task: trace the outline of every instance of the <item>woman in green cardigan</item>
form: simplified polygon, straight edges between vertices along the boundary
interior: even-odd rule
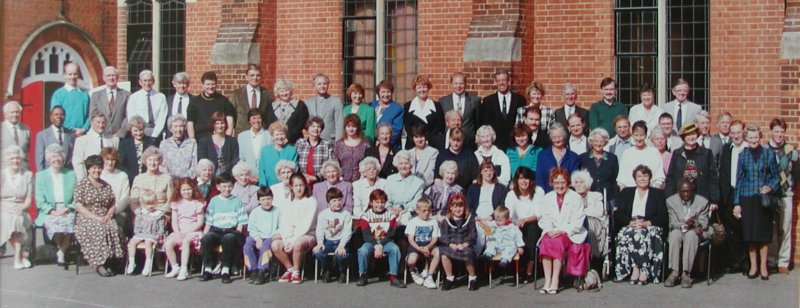
[[[368,139],[370,145],[373,146],[375,141],[375,136],[376,124],[374,108],[369,105],[364,103],[365,90],[363,86],[357,83],[353,83],[348,88],[346,94],[351,99],[351,104],[344,107],[343,112],[344,116],[351,114],[355,114],[359,116],[364,136]]]
[[[35,183],[36,190],[35,195],[38,210],[38,214],[35,222],[36,226],[43,226],[47,236],[55,242],[58,248],[57,254],[57,264],[62,267],[64,263],[64,253],[69,247],[75,223],[75,211],[73,201],[73,193],[77,181],[74,172],[64,167],[65,155],[61,146],[57,144],[52,144],[45,149],[45,156],[49,164],[49,168],[37,172]]]

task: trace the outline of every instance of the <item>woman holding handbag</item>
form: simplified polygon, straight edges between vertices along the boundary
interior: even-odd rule
[[[750,264],[748,278],[755,279],[760,274],[762,280],[768,280],[767,259],[767,248],[772,239],[773,225],[773,217],[777,204],[773,194],[778,193],[780,180],[778,176],[779,172],[774,152],[760,145],[761,131],[757,125],[751,124],[745,130],[745,139],[749,147],[740,154],[737,167],[737,183],[733,198],[733,216],[742,221],[742,235],[743,241],[748,243],[748,253]]]

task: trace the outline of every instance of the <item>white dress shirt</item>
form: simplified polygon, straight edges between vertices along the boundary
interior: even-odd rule
[[[455,93],[452,94],[453,105],[453,109],[458,111],[459,113],[462,117],[463,118],[465,107],[465,100],[466,92],[459,95]]]
[[[180,114],[187,118],[188,113],[187,112],[190,98],[187,92],[182,95],[176,93],[173,98],[171,114],[174,115]]]
[[[248,106],[255,106],[255,108],[260,108],[261,94],[260,87],[254,87],[249,84],[247,86],[246,84],[247,96]],[[256,98],[255,105],[252,101],[253,91],[255,91]]]
[[[578,155],[580,155],[586,152],[587,150],[587,140],[586,136],[581,136],[580,138],[576,139],[574,136],[570,135],[569,141],[570,151],[574,152]]]
[[[166,98],[163,94],[153,90],[148,93],[143,88],[129,96],[126,112],[128,121],[130,121],[132,117],[137,115],[144,119],[145,125],[145,135],[152,137],[158,137],[160,136],[166,122],[168,108]],[[150,121],[147,102],[148,94],[150,95],[150,99],[152,106],[152,111],[155,118],[154,121],[154,127],[150,127],[146,124]]]
[[[508,114],[510,110],[511,98],[511,92],[510,90],[503,94],[498,91],[498,93],[497,91],[499,105],[502,113]],[[503,103],[505,97],[505,106],[503,106]]]

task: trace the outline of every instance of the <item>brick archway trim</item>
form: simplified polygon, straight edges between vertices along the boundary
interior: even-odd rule
[[[84,60],[90,75],[95,84],[99,84],[102,79],[100,73],[107,63],[100,49],[90,35],[78,26],[72,23],[64,21],[53,21],[43,25],[31,33],[26,40],[21,46],[15,58],[11,68],[9,79],[6,90],[5,97],[14,97],[19,96],[19,89],[21,89],[21,83],[24,77],[24,72],[23,68],[27,67],[34,53],[40,48],[53,41],[60,41],[70,46],[82,56]]]

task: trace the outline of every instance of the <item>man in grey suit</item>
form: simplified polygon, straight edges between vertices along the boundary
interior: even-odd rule
[[[733,122],[733,117],[731,113],[727,111],[722,111],[717,117],[718,133],[713,135],[712,134],[712,139],[718,140],[721,144],[726,145],[731,144],[731,139],[729,135],[730,133],[730,127],[732,120]]]
[[[60,106],[56,106],[51,109],[49,117],[52,125],[37,133],[35,147],[35,162],[37,170],[41,171],[49,167],[49,163],[45,154],[48,146],[52,144],[59,144],[62,148],[65,154],[65,167],[72,169],[71,161],[74,138],[70,129],[63,127],[65,116],[65,109]]]
[[[131,93],[117,87],[118,77],[118,72],[116,68],[112,66],[107,66],[103,71],[103,77],[105,84],[105,88],[92,94],[90,102],[89,115],[93,115],[97,112],[103,113],[108,121],[108,126],[103,135],[107,138],[114,136],[124,138],[128,131],[126,115],[127,103]]]
[[[479,124],[479,110],[481,99],[479,96],[466,92],[466,78],[464,74],[460,72],[456,72],[450,77],[453,90],[451,94],[439,98],[439,102],[445,114],[452,110],[456,110],[461,116],[461,127],[464,133],[469,136],[475,136],[476,131]]]
[[[722,150],[723,144],[720,138],[713,138],[710,133],[710,114],[706,111],[700,111],[696,116],[696,124],[699,131],[699,135],[697,139],[697,144],[700,146],[710,150],[715,160],[717,160]]]
[[[662,106],[662,109],[673,117],[675,123],[674,130],[677,133],[683,125],[696,121],[696,114],[703,109],[702,107],[688,100],[688,95],[690,91],[690,87],[687,81],[679,77],[672,89],[672,93],[675,97],[675,100],[669,102]]]
[[[319,117],[323,119],[324,127],[320,137],[333,143],[342,136],[344,127],[343,124],[343,105],[341,99],[328,93],[329,83],[329,77],[323,74],[319,73],[314,76],[313,81],[315,95],[304,101],[308,109],[309,117]],[[264,123],[267,126],[272,123]]]
[[[577,105],[577,89],[575,85],[571,83],[565,83],[562,87],[562,95],[564,102],[564,106],[555,110],[554,113],[555,121],[562,124],[562,126],[566,128],[570,127],[568,119],[572,114],[576,114],[581,118],[583,123],[588,123],[588,116],[589,112],[588,110]],[[588,125],[584,125],[583,135],[585,136],[589,134]]]
[[[16,101],[8,101],[3,107],[3,112],[5,119],[2,123],[2,138],[0,141],[2,144],[2,150],[12,145],[16,145],[20,147],[25,155],[22,158],[22,165],[24,169],[28,169],[28,154],[30,139],[30,129],[25,125],[20,122],[21,118],[22,106]]]

